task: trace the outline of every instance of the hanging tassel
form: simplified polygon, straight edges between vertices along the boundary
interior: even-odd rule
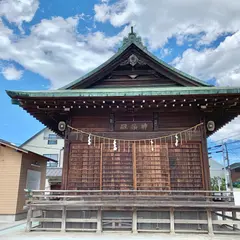
[[[94,146],[95,148],[96,138],[96,137],[95,134],[93,140],[94,138]]]
[[[117,151],[117,144],[116,139],[114,139],[113,144],[113,150],[116,151]]]
[[[123,149],[124,153],[126,149],[125,146],[125,142],[127,141],[123,140]]]
[[[90,146],[92,144],[91,135],[90,133],[88,136],[88,145]]]
[[[178,135],[176,133],[175,138],[175,145],[177,148],[178,144]]]
[[[141,151],[141,141],[138,141],[138,149],[140,153]]]
[[[173,147],[173,143],[172,134],[171,137],[171,147]]]
[[[151,151],[154,151],[154,146],[153,145],[154,143],[152,139],[150,141]]]

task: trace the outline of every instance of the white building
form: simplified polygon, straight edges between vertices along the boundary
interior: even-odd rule
[[[55,162],[48,162],[47,167],[47,171],[46,175],[47,179],[46,184],[46,190],[47,188],[48,190],[51,185],[51,189],[58,189],[61,187],[62,169],[63,162],[64,144],[64,139],[61,138],[53,132],[47,128],[45,128],[39,132],[22,144],[20,147],[39,154],[58,161],[57,163]]]
[[[214,160],[210,158],[209,160],[210,170],[210,177],[212,178],[216,177],[223,178],[225,177],[224,172],[224,166],[215,160]]]

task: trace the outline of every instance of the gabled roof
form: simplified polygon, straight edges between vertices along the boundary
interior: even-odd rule
[[[33,152],[20,147],[18,147],[11,143],[7,141],[0,139],[0,146],[3,145],[1,146],[7,147],[19,152],[32,155],[40,157],[42,160],[49,161],[58,162],[54,160],[53,160],[43,156],[43,155],[38,154]]]
[[[143,44],[141,38],[137,36],[135,32],[133,32],[133,28],[131,28],[131,31],[128,35],[128,37],[125,37],[122,44],[121,48],[119,48],[118,52],[115,54],[109,59],[98,67],[91,71],[85,75],[68,84],[61,88],[59,89],[61,90],[65,90],[74,88],[77,85],[88,80],[91,77],[96,75],[102,71],[108,69],[112,62],[113,62],[120,57],[132,46],[134,46],[146,54],[155,62],[166,69],[173,74],[186,81],[196,86],[212,86],[200,80],[181,71],[177,69],[163,61],[158,58],[150,52],[147,49]]]
[[[21,147],[25,147],[23,146],[26,145],[28,143],[43,132],[48,128],[46,127],[44,128],[35,134],[19,146]]]
[[[232,170],[238,168],[240,168],[240,162],[236,162],[238,163],[234,163],[230,165],[230,169]]]

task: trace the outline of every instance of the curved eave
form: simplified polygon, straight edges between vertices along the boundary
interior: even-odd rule
[[[173,96],[196,95],[207,95],[230,94],[240,94],[240,88],[218,87],[183,87],[161,88],[156,87],[152,88],[122,88],[88,89],[66,90],[40,91],[6,91],[9,96],[14,99],[21,98],[40,98],[44,97],[51,98],[88,97],[126,97],[149,96]]]

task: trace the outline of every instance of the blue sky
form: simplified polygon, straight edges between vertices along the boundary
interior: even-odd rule
[[[163,60],[186,72],[207,82],[220,86],[240,86],[240,66],[239,62],[240,46],[240,3],[233,1],[213,0],[210,5],[208,0],[182,0],[181,4],[176,0],[163,1],[157,0],[120,0],[116,1],[98,0],[81,1],[77,0],[22,0],[0,1],[0,106],[3,111],[0,120],[0,137],[16,144],[20,144],[44,127],[39,122],[17,106],[11,104],[10,98],[6,95],[5,90],[39,90],[56,89],[72,81],[96,67],[113,55],[132,24],[137,33],[142,37],[149,50]],[[214,135],[209,141],[209,146],[213,146],[224,140],[230,143],[231,157],[233,162],[238,160],[238,142],[232,143],[240,138],[240,120],[238,118]],[[220,159],[219,153],[214,158]]]

